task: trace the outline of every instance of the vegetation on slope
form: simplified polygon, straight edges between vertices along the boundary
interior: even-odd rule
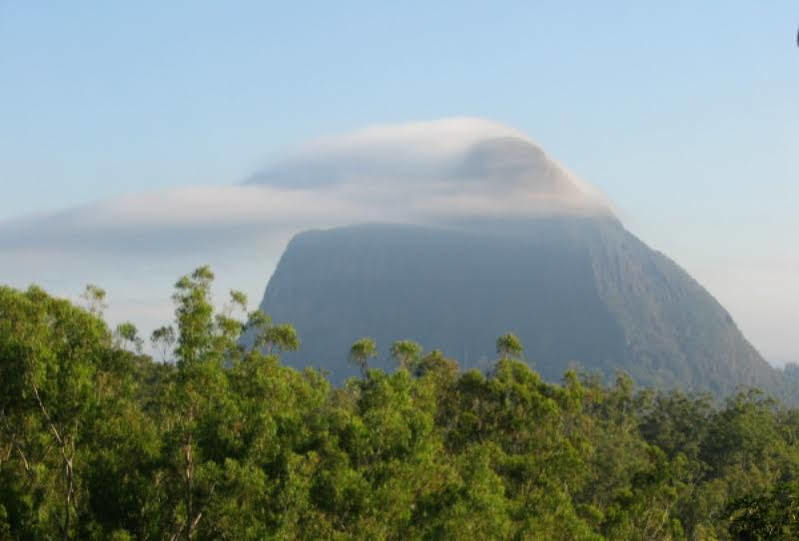
[[[356,341],[349,353],[363,375],[335,388],[316,370],[297,371],[280,364],[278,353],[299,347],[299,339],[289,325],[276,325],[261,312],[247,313],[245,296],[232,291],[230,303],[217,312],[210,301],[211,271],[202,267],[176,283],[176,322],[153,333],[155,348],[171,362],[158,362],[140,353],[141,339],[128,323],[111,332],[101,319],[103,290],[87,289],[88,310],[51,297],[36,287],[24,292],[0,287],[0,539],[643,539],[793,539],[799,534],[796,518],[799,466],[799,414],[754,390],[740,390],[719,407],[708,396],[635,389],[630,378],[621,374],[611,387],[589,375],[567,372],[561,384],[550,384],[518,359],[523,344],[511,333],[496,340],[497,363],[489,372],[459,371],[457,363],[436,351],[424,353],[414,341],[397,342],[391,349],[399,368],[392,374],[369,368],[377,345],[367,338]],[[242,331],[254,334],[257,346],[246,350],[239,341]]]

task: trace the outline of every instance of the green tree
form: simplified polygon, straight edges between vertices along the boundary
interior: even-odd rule
[[[208,266],[198,267],[191,275],[182,276],[175,285],[176,291],[172,297],[176,305],[176,319],[178,330],[177,346],[176,353],[179,365],[195,363],[219,351],[214,349],[214,310],[211,300],[211,284],[214,278],[214,274]]]
[[[797,539],[799,456],[799,413],[754,389],[742,389],[722,403],[705,395],[637,388],[623,372],[608,386],[600,374],[565,373],[561,384],[549,383],[522,361],[522,346],[511,333],[499,338],[495,369],[460,373],[457,362],[434,350],[424,355],[416,342],[396,341],[389,351],[401,369],[389,374],[368,367],[378,348],[370,337],[354,342],[349,356],[362,375],[335,388],[316,370],[298,371],[282,365],[278,354],[300,346],[294,328],[275,323],[262,311],[248,312],[246,296],[235,290],[219,311],[212,302],[213,272],[203,266],[175,283],[175,323],[153,332],[154,346],[176,363],[157,363],[138,351],[136,327],[124,323],[110,333],[97,307],[79,308],[33,287],[23,292],[0,286],[0,539],[342,539],[453,538],[686,540],[691,539]]]
[[[520,359],[523,352],[523,345],[517,336],[512,333],[506,333],[498,338],[496,344],[496,349],[497,353],[501,359]]]
[[[351,347],[349,355],[350,361],[359,368],[363,377],[366,377],[368,369],[368,360],[377,356],[377,346],[373,338],[364,337],[355,341]]]
[[[120,347],[126,345],[134,350],[135,353],[142,354],[144,341],[138,336],[138,331],[135,325],[130,322],[124,322],[117,326],[114,332],[114,336],[115,340]]]
[[[249,314],[246,329],[254,334],[253,343],[253,347],[260,349],[264,349],[270,356],[273,352],[290,351],[297,351],[300,346],[300,341],[296,330],[291,324],[273,324],[271,317],[259,309]]]
[[[81,297],[86,304],[87,310],[95,316],[102,317],[104,310],[109,306],[105,303],[106,295],[106,291],[98,286],[91,284],[87,284]]]
[[[23,506],[13,506],[18,514],[12,520],[28,529],[34,537],[74,538],[79,526],[77,522],[84,493],[82,441],[80,430],[89,411],[96,402],[95,386],[98,360],[103,358],[110,346],[110,336],[104,323],[92,314],[73,306],[67,301],[52,298],[40,289],[33,287],[23,294],[8,288],[0,288],[0,380],[0,421],[5,439],[10,443],[9,451],[18,458],[13,484],[19,488],[21,498],[28,503]],[[33,496],[44,493],[44,498]]]
[[[422,354],[422,346],[416,342],[409,340],[400,340],[394,342],[391,346],[390,353],[396,364],[399,368],[411,371],[415,368]]]
[[[735,539],[743,541],[792,540],[799,538],[799,485],[793,484],[782,484],[766,494],[758,496],[749,495],[738,499],[730,503],[726,510],[729,521],[729,532]]]
[[[166,474],[169,484],[164,497],[176,511],[163,528],[177,539],[194,539],[203,526],[202,520],[223,483],[226,457],[236,448],[237,441],[235,428],[240,415],[236,397],[230,393],[226,367],[237,361],[240,351],[237,343],[245,324],[233,318],[230,309],[216,315],[211,298],[211,287],[214,276],[209,267],[199,267],[191,275],[182,277],[175,285],[176,291],[173,297],[176,306],[177,342],[176,354],[178,371],[175,384],[164,405],[166,431],[164,437],[168,443]],[[233,291],[231,295],[232,304],[238,304],[239,296]]]
[[[150,340],[154,349],[160,352],[162,361],[167,362],[171,357],[173,349],[177,340],[177,336],[174,327],[170,325],[168,326],[162,326],[154,330],[151,334]]]

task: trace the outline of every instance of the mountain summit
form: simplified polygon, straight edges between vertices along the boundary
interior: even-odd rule
[[[538,213],[553,214],[565,211],[589,211],[593,213],[611,213],[607,204],[603,202],[598,192],[578,179],[531,141],[518,137],[506,136],[482,140],[469,147],[454,170],[454,176],[466,182],[479,182],[485,190],[501,190],[512,194],[531,204],[525,210]]]
[[[322,368],[337,382],[357,372],[346,360],[350,344],[361,336],[375,337],[381,352],[374,365],[389,368],[388,349],[394,340],[412,339],[457,359],[463,368],[489,369],[496,357],[495,338],[510,330],[524,342],[526,360],[549,380],[558,380],[569,366],[613,376],[618,369],[628,372],[640,384],[727,393],[742,384],[778,390],[779,376],[744,337],[726,310],[698,283],[667,256],[653,250],[624,228],[602,197],[525,138],[506,135],[475,140],[436,165],[442,184],[434,189],[448,197],[434,224],[399,225],[369,224],[300,233],[290,242],[267,287],[261,307],[277,320],[294,323],[302,339],[302,351],[285,357],[288,364]]]
[[[488,139],[477,143],[468,149],[461,163],[455,172],[456,176],[477,178],[508,185],[526,186],[537,193],[568,196],[577,196],[581,194],[577,180],[551,159],[542,149],[530,142],[517,137],[506,136]]]
[[[612,214],[610,207],[597,191],[570,173],[529,138],[506,127],[477,119],[446,119],[430,123],[401,125],[390,130],[369,130],[316,143],[300,149],[253,175],[247,180],[248,184],[293,191],[315,191],[356,204],[362,214],[373,208],[389,214],[392,222],[426,223],[470,217],[551,215],[556,214]],[[361,216],[353,216],[353,222],[360,221]]]

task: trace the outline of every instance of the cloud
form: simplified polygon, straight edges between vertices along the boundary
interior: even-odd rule
[[[146,332],[171,320],[170,299],[172,285],[178,277],[203,264],[210,264],[217,274],[217,291],[220,302],[226,289],[243,289],[254,303],[258,302],[268,279],[284,247],[293,234],[307,228],[324,228],[348,223],[357,215],[357,209],[345,199],[318,192],[280,190],[266,187],[232,186],[228,187],[201,187],[142,194],[95,203],[44,216],[29,217],[0,224],[0,276],[3,282],[21,288],[35,282],[55,294],[76,300],[85,283],[99,284],[109,292],[108,322],[114,324],[129,319]]]
[[[293,188],[326,186],[374,177],[395,179],[399,177],[406,182],[425,181],[454,165],[454,161],[468,148],[482,140],[501,137],[516,137],[533,143],[523,133],[498,123],[479,118],[455,117],[435,121],[372,126],[347,134],[321,138],[287,151],[283,157],[251,176],[248,182]]]
[[[416,221],[458,215],[521,215],[548,212],[611,212],[611,206],[596,189],[580,180],[546,153],[527,136],[511,128],[482,119],[453,118],[431,122],[372,127],[350,134],[318,140],[288,152],[286,156],[252,175],[246,184],[293,190],[325,190],[362,205],[384,205],[393,210],[401,204],[409,220]]]
[[[574,177],[524,135],[511,128],[482,119],[456,118],[432,122],[370,127],[353,133],[320,139],[290,150],[268,167],[254,173],[244,185],[174,189],[132,195],[92,203],[54,213],[27,217],[0,223],[0,275],[4,282],[20,287],[36,282],[57,294],[74,297],[88,281],[108,288],[111,302],[109,321],[130,317],[144,329],[150,329],[170,319],[164,303],[176,278],[201,264],[211,264],[221,278],[219,291],[230,287],[243,288],[256,303],[288,239],[301,230],[368,222],[431,223],[473,216],[523,216],[545,212],[610,212],[609,206],[596,191]]]
[[[43,216],[21,218],[0,224],[0,249],[14,248],[19,249],[48,248],[70,249],[85,252],[185,252],[201,247],[228,243],[232,240],[278,231],[300,224],[316,227],[352,216],[355,209],[348,201],[324,193],[304,190],[294,191],[252,186],[231,186],[227,187],[197,187],[142,194],[99,202]]]

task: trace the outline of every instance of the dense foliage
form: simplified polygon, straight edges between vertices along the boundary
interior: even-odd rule
[[[799,510],[799,411],[787,409],[755,390],[741,390],[719,405],[708,396],[635,389],[630,378],[620,374],[614,386],[605,386],[598,377],[568,371],[560,385],[547,383],[522,361],[521,341],[509,333],[495,343],[499,360],[489,372],[460,371],[455,361],[406,340],[390,347],[399,369],[390,374],[368,367],[377,347],[369,337],[356,341],[349,355],[364,375],[335,388],[317,371],[300,372],[281,365],[277,354],[300,347],[292,326],[274,323],[261,312],[246,313],[246,297],[232,291],[230,303],[217,313],[210,300],[211,271],[203,267],[175,284],[176,322],[153,333],[155,360],[141,353],[142,342],[132,324],[122,324],[112,333],[102,320],[103,290],[87,288],[88,309],[77,307],[34,287],[24,292],[0,287],[0,539],[622,539],[792,539],[799,534],[796,517]],[[255,337],[252,348],[241,347],[242,332]]]

